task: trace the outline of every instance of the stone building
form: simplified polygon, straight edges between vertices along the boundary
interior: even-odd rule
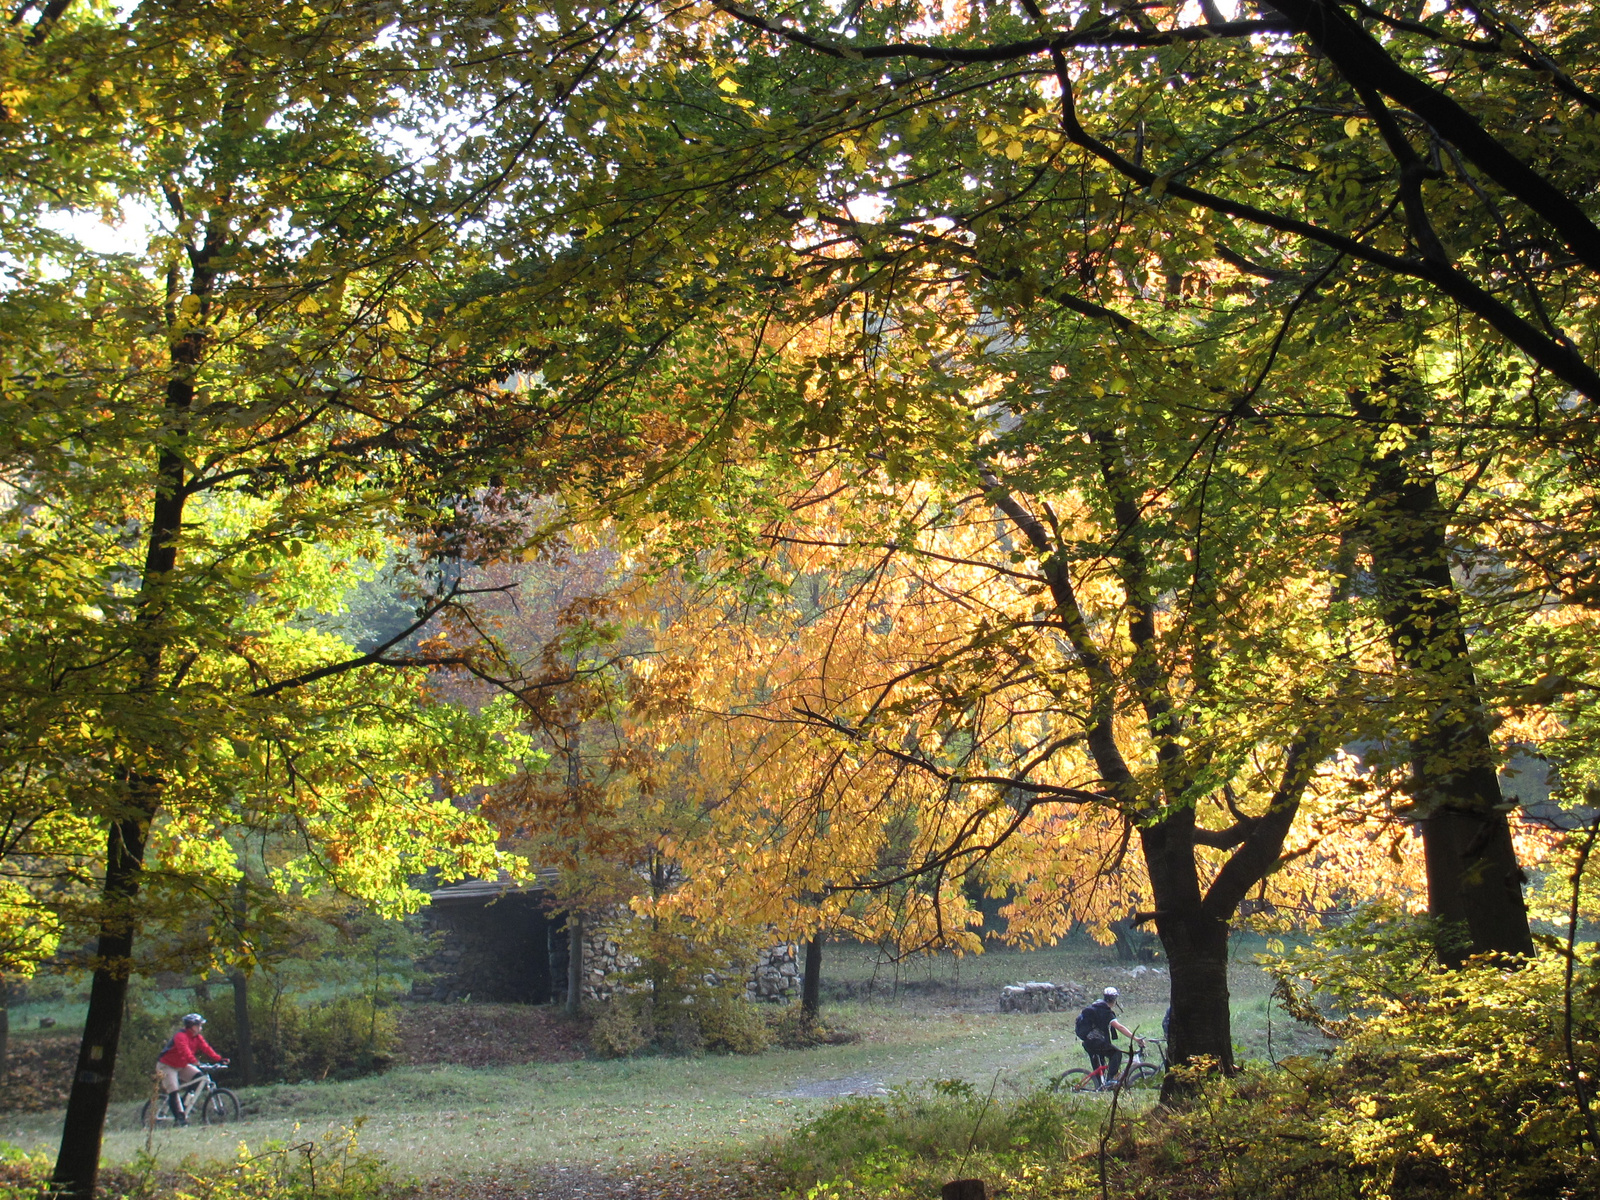
[[[563,998],[566,982],[568,943],[565,915],[556,910],[556,900],[546,881],[538,880],[525,885],[500,881],[468,881],[432,890],[424,917],[437,942],[434,951],[418,965],[423,976],[412,989],[415,999],[451,1002],[467,999],[483,1002],[540,1004]]]
[[[552,889],[554,873],[541,873],[533,882],[471,881],[445,886],[429,893],[430,904],[422,916],[437,940],[433,952],[418,965],[421,976],[412,989],[413,999],[449,1003],[470,999],[478,1002],[539,1004],[565,1001],[570,953],[567,920]],[[629,918],[624,908],[585,923],[582,979],[585,1000],[606,1001],[617,991],[619,977],[639,966],[638,960],[622,951],[616,938],[617,924]],[[746,979],[746,996],[754,1002],[787,1002],[799,994],[798,946],[791,942],[761,950]]]

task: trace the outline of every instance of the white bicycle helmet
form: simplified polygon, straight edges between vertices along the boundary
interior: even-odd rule
[[[1113,1000],[1120,998],[1120,992],[1115,986],[1109,986],[1104,989],[1103,995],[1104,999]]]
[[[206,1023],[206,1019],[199,1013],[188,1013],[182,1019],[183,1025],[198,1024],[202,1025]]]

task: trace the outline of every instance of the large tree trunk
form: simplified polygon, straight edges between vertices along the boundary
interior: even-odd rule
[[[804,1019],[814,1022],[818,1019],[820,1010],[820,984],[823,952],[823,934],[819,931],[807,942],[802,975],[801,1010]]]
[[[1172,1017],[1168,1055],[1172,1062],[1189,1062],[1201,1057],[1214,1060],[1226,1074],[1234,1070],[1228,973],[1228,925],[1200,914],[1157,921],[1169,965]]]
[[[136,922],[132,909],[138,895],[149,817],[136,817],[114,823],[108,838],[106,877],[102,892],[105,908],[100,927],[90,997],[76,1069],[70,1091],[53,1181],[55,1194],[75,1200],[93,1200],[104,1128],[128,990]]]
[[[77,1069],[71,1088],[53,1180],[55,1194],[75,1200],[92,1200],[132,964],[131,959],[138,921],[136,910],[147,837],[161,803],[163,780],[147,768],[126,773],[126,793],[111,811],[96,958]],[[215,272],[208,265],[221,246],[221,231],[212,227],[202,250],[192,252],[188,294],[202,300],[198,314],[192,319],[182,311],[183,291],[176,266],[169,271],[166,321],[177,335],[170,351],[171,372],[165,388],[164,413],[173,433],[157,452],[144,563],[129,646],[140,662],[139,676],[131,697],[154,702],[160,689],[169,640],[163,609],[166,588],[177,563],[177,548],[186,509],[186,429],[195,394],[194,377],[203,355]],[[163,762],[162,734],[140,736],[141,745],[115,747],[146,763]],[[159,729],[162,722],[152,702],[149,727]]]
[[[1228,923],[1210,912],[1202,893],[1195,855],[1193,809],[1183,809],[1141,830],[1141,841],[1156,906],[1153,918],[1168,961],[1173,1016],[1167,1055],[1173,1063],[1187,1063],[1204,1057],[1225,1073],[1234,1071],[1228,977]],[[1170,1074],[1163,1084],[1163,1098],[1172,1098],[1185,1088]]]
[[[7,1068],[9,1044],[9,983],[0,975],[0,1081],[4,1080]]]
[[[1533,946],[1522,889],[1525,878],[1517,862],[1450,562],[1447,520],[1428,461],[1429,431],[1405,407],[1386,408],[1360,397],[1356,413],[1379,430],[1392,423],[1407,427],[1407,443],[1369,461],[1373,476],[1367,507],[1366,530],[1390,644],[1400,669],[1418,683],[1428,714],[1424,728],[1413,736],[1410,749],[1416,815],[1424,844],[1430,912],[1439,922],[1438,954],[1449,965],[1459,965],[1469,953],[1532,954]]]

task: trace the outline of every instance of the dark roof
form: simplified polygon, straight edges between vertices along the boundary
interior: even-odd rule
[[[511,880],[507,873],[501,872],[499,878],[492,880],[468,880],[446,885],[429,893],[430,904],[438,905],[488,902],[505,895],[520,893],[529,894],[552,891],[559,874],[554,868],[540,868],[535,870],[533,879],[519,882]]]

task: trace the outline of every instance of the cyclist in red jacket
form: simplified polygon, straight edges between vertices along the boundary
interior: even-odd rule
[[[210,1061],[227,1063],[207,1042],[201,1032],[206,1019],[198,1013],[189,1013],[183,1019],[182,1028],[174,1033],[158,1058],[157,1069],[170,1111],[176,1124],[183,1125],[187,1123],[179,1096],[180,1087],[201,1075],[196,1065],[201,1050]]]

